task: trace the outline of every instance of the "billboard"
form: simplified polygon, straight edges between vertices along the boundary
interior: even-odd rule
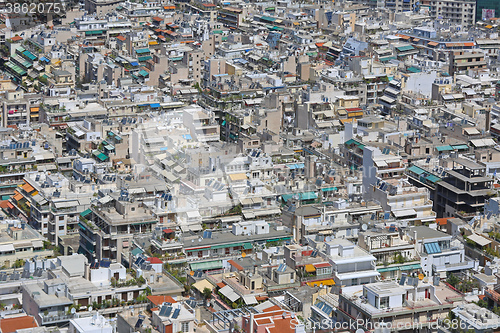
[[[483,21],[486,20],[488,20],[495,17],[495,9],[482,9],[482,16],[481,16]]]

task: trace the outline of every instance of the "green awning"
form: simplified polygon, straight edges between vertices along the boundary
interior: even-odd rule
[[[31,52],[26,50],[26,51],[23,52],[23,56],[24,55],[30,59],[31,60],[36,60],[37,58],[36,56],[31,53]]]
[[[297,195],[299,196],[299,200],[303,201],[308,200],[312,200],[317,199],[318,195],[314,192],[303,192],[305,193],[291,194],[286,194],[282,195],[282,199],[286,202],[290,199]]]
[[[396,267],[387,267],[379,268],[376,270],[380,273],[392,271],[396,271],[401,269],[400,268],[399,266],[394,266]]]
[[[395,59],[397,58],[394,56],[387,56],[385,57],[381,57],[380,56],[379,61],[383,62]]]
[[[224,32],[221,30],[215,30],[214,29],[213,34],[221,34]]]
[[[413,165],[414,166],[411,166],[407,169],[410,171],[417,174],[418,175],[420,175],[426,171],[417,166]]]
[[[419,264],[411,264],[407,265],[403,265],[398,268],[401,270],[408,270],[421,269],[421,265]]]
[[[135,52],[138,54],[143,54],[150,53],[150,50],[147,48],[143,48],[145,49],[137,49]]]
[[[401,52],[409,51],[414,49],[414,47],[410,45],[405,46],[397,47],[396,48],[397,50]]]
[[[200,270],[204,271],[209,270],[219,269],[223,267],[222,262],[221,260],[214,260],[216,261],[211,261],[199,263],[191,263],[190,266],[192,271]]]
[[[409,67],[407,70],[411,73],[417,73],[421,72],[421,70],[415,67]]]
[[[11,196],[9,195],[3,195],[1,200],[6,200],[10,199]]]
[[[81,217],[84,217],[88,215],[92,212],[91,209],[87,209],[81,213],[80,214]]]
[[[108,151],[110,151],[114,150],[114,146],[109,144],[109,145],[104,146],[104,149]]]
[[[271,17],[266,16],[262,16],[261,19],[262,20],[269,21],[267,22],[272,22],[276,21],[276,19]]]
[[[138,71],[140,72],[138,74],[141,76],[146,77],[150,74],[146,71],[144,70],[140,70],[142,71]]]
[[[175,57],[169,58],[169,61],[180,61],[184,58],[182,56],[180,57]]]
[[[135,256],[142,254],[144,252],[139,248],[135,248],[135,249],[131,251],[131,253],[134,257]]]
[[[351,145],[354,144],[358,146],[361,149],[363,149],[365,145],[353,139],[351,139],[344,143],[347,145]]]
[[[269,7],[264,10],[266,11],[274,11],[275,9],[275,7]]]
[[[108,158],[109,157],[105,155],[105,154],[98,150],[94,150],[92,153],[93,155],[101,161],[103,162],[107,160]]]
[[[426,177],[426,180],[431,181],[429,182],[435,183],[442,180],[441,179],[441,178],[438,177],[434,175],[428,175],[430,176]]]
[[[82,223],[78,223],[78,225],[80,228],[81,229],[85,231],[86,229],[86,228]]]
[[[440,146],[436,147],[436,150],[440,152],[445,151],[450,151],[454,150],[452,146],[450,145],[446,145],[444,146]]]
[[[253,247],[252,243],[244,243],[243,245],[243,249],[245,250],[252,249]]]
[[[337,191],[337,187],[329,187],[327,188],[323,188],[322,191],[325,192],[333,191]]]
[[[152,56],[148,56],[150,55],[146,56],[140,56],[138,57],[138,61],[141,62],[149,60],[153,59],[152,58]]]
[[[468,150],[469,148],[469,146],[465,144],[461,144],[463,145],[452,145],[453,149],[458,150]]]
[[[85,31],[85,34],[86,36],[99,35],[103,34],[103,30],[95,30],[93,31]]]

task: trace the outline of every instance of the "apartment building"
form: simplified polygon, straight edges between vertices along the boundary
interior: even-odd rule
[[[450,169],[445,171],[446,173],[442,181],[437,183],[436,192],[436,197],[434,201],[434,210],[438,213],[438,217],[450,217],[456,214],[460,216],[473,216],[480,213],[484,210],[484,205],[489,196],[492,187],[493,179],[486,176],[486,167],[469,159],[461,158],[455,158],[451,160],[449,165]]]
[[[452,241],[452,236],[441,231],[435,230],[425,226],[420,226],[409,229],[408,236],[415,243],[417,252],[421,262],[421,270],[428,276],[439,276],[442,278],[446,277],[449,272],[457,272],[466,270],[477,267],[479,263],[465,255],[465,251],[463,246],[460,242]]]
[[[435,285],[412,278],[404,278],[398,282],[380,282],[354,286],[344,287],[339,297],[339,305],[337,313],[342,320],[347,322],[358,319],[363,319],[359,329],[373,330],[376,323],[383,326],[383,322],[391,323],[392,327],[397,327],[397,332],[414,332],[412,325],[416,322],[425,329],[430,329],[437,320],[446,318],[449,311],[455,307],[455,302],[460,300],[461,295],[442,284]],[[433,312],[428,311],[430,307],[435,308]]]
[[[478,71],[486,68],[487,63],[484,57],[484,53],[480,52],[452,51],[449,57],[449,72],[451,75],[458,74],[468,74],[470,69],[474,72],[478,72]]]
[[[430,16],[435,19],[441,19],[446,20],[452,24],[455,24],[463,26],[467,26],[475,24],[476,10],[476,1],[472,0],[460,0],[456,1],[446,0],[427,0],[422,3],[430,5]]]

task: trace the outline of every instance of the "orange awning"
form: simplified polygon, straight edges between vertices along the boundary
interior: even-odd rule
[[[469,46],[468,47],[474,46],[474,43],[472,42],[467,42],[462,44],[465,46]]]
[[[7,204],[8,208],[13,209],[14,207],[9,201]]]
[[[306,264],[308,265],[305,265],[305,271],[309,273],[315,272],[316,271],[316,267],[315,269],[314,265],[310,264]]]
[[[436,42],[430,42],[429,41],[428,46],[437,46],[440,44]]]
[[[413,38],[413,41],[416,42],[420,41],[420,39],[418,38]]]
[[[30,110],[32,112],[39,112],[39,107],[31,107]]]
[[[335,285],[335,283],[333,279],[324,279],[326,280],[321,280],[317,281],[307,282],[307,285],[311,286],[309,287],[320,286],[321,284],[324,286],[330,286]]]
[[[23,185],[22,188],[28,193],[32,192],[35,189],[29,184],[27,183]]]
[[[399,37],[405,40],[409,40],[411,37],[403,35],[399,35]]]
[[[13,198],[15,201],[18,201],[24,197],[19,193],[16,193]]]
[[[348,123],[353,121],[353,118],[349,118],[351,119],[340,119],[341,123],[343,124]]]

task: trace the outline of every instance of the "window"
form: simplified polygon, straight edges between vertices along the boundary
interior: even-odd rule
[[[181,331],[184,332],[189,332],[189,322],[182,322],[181,325]]]
[[[381,297],[380,300],[380,306],[379,308],[381,309],[390,307],[389,306],[389,297]]]

